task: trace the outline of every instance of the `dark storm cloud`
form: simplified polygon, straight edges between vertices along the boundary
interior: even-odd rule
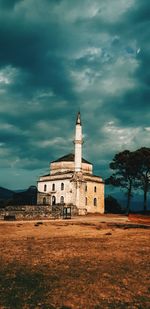
[[[0,66],[3,67],[9,65],[20,69],[20,79],[21,77],[21,73],[23,74],[21,82],[16,80],[13,88],[17,91],[23,91],[26,95],[29,91],[30,95],[37,87],[51,88],[58,96],[75,99],[72,90],[71,80],[69,78],[69,72],[63,56],[57,54],[57,50],[64,48],[63,36],[61,29],[57,21],[53,21],[49,20],[44,22],[40,16],[35,20],[30,19],[21,12],[20,13],[12,11],[14,12],[1,12],[0,27],[1,48],[0,51]]]
[[[108,172],[108,163],[116,152],[125,148],[133,149],[142,146],[148,146],[149,128],[149,109],[150,91],[149,87],[150,77],[149,69],[150,63],[149,28],[150,5],[148,1],[133,0],[129,1],[109,0],[77,1],[63,0],[44,0],[8,1],[0,0],[0,119],[1,123],[0,132],[0,162],[2,166],[11,167],[15,170],[23,168],[30,171],[32,181],[32,171],[42,169],[47,168],[50,161],[73,150],[73,140],[75,116],[79,108],[82,114],[85,145],[84,152],[86,158],[96,163],[96,168],[95,172],[104,175]],[[32,183],[26,179],[26,183]]]
[[[145,0],[142,2],[139,0],[137,0],[136,3],[136,4],[134,8],[131,13],[129,11],[129,16],[131,21],[132,19],[132,23],[135,24],[135,23],[138,24],[144,23],[144,24],[148,22],[149,24],[150,20],[150,7],[149,0]]]
[[[97,31],[105,31],[111,35],[116,35],[117,37],[112,42],[112,46],[114,45],[115,49],[111,48],[111,52],[108,55],[108,60],[109,64],[113,62],[115,56],[120,54],[126,51],[128,55],[130,54],[134,56],[138,64],[137,69],[131,74],[137,84],[137,86],[132,89],[127,90],[121,97],[117,97],[117,92],[114,96],[108,97],[105,96],[104,109],[108,114],[113,114],[122,120],[122,123],[127,125],[132,122],[133,126],[139,124],[137,123],[148,125],[149,123],[149,113],[150,90],[149,91],[150,77],[149,69],[150,61],[150,46],[149,42],[150,16],[150,5],[149,1],[136,1],[135,6],[132,6],[117,22],[111,21],[110,22],[102,21],[100,15],[95,17],[91,20],[86,19],[86,24],[89,30],[91,28]],[[93,72],[98,65],[97,61],[92,62],[89,57],[84,57],[77,60],[77,65],[83,67],[93,67]],[[103,64],[99,62],[100,70],[103,71]],[[123,70],[118,77],[118,84],[121,73],[123,77],[124,73]],[[136,46],[133,47],[133,42],[136,42]],[[82,25],[85,25],[84,22],[82,19]],[[128,67],[128,59],[126,59],[127,65]],[[141,114],[145,116],[141,118]],[[100,78],[103,79],[104,75]]]
[[[14,8],[16,4],[24,0],[0,0],[0,7],[3,9],[10,9]]]

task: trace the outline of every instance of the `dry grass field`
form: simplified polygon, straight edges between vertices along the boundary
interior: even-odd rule
[[[107,220],[106,216],[97,217],[93,218],[79,218],[72,220],[63,220],[36,222],[0,222],[0,245],[1,249],[0,266],[0,308],[23,309],[33,308],[54,309],[59,308],[63,309],[68,308],[76,309],[123,308],[138,309],[150,308],[150,226],[137,226],[133,223],[122,221],[116,221],[113,217]]]

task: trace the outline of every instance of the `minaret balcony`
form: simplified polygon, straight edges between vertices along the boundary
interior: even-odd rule
[[[83,140],[74,140],[74,144],[83,144]]]

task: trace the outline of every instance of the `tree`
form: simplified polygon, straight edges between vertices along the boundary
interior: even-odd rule
[[[109,166],[114,172],[106,181],[106,184],[110,184],[117,187],[120,187],[127,190],[127,205],[126,209],[128,214],[129,212],[132,193],[133,188],[135,185],[137,174],[137,166],[135,158],[135,152],[130,152],[129,150],[125,150],[125,151],[119,153],[115,155],[112,161]]]
[[[142,147],[135,152],[135,161],[137,168],[137,173],[138,187],[142,189],[144,193],[144,212],[148,211],[147,210],[147,196],[148,192],[150,189],[150,148]]]

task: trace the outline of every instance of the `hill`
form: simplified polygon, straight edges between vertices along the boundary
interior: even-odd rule
[[[24,190],[18,190],[14,191],[1,187],[0,188],[0,207],[4,207],[8,204],[11,205],[24,205],[26,204],[33,205],[37,203],[37,188],[34,186],[30,186],[28,189]]]
[[[0,188],[0,200],[7,200],[12,198],[14,193],[14,191],[1,187]]]

